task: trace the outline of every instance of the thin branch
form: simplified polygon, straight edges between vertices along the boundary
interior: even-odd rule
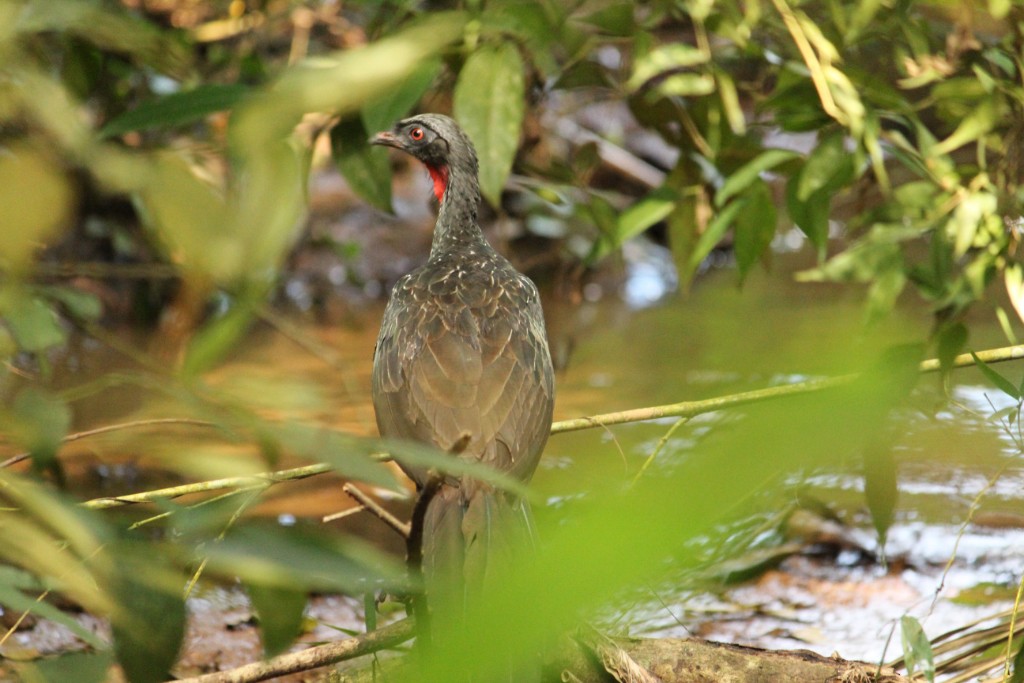
[[[403,522],[381,506],[373,499],[350,483],[345,483],[341,489],[363,507],[405,538],[409,540],[411,525]]]
[[[269,660],[252,663],[230,670],[188,678],[178,679],[178,683],[252,683],[320,667],[351,659],[395,646],[410,639],[414,634],[414,624],[412,619],[407,619],[355,638],[338,641],[275,657]]]
[[[215,428],[217,425],[209,421],[187,418],[156,418],[109,425],[68,435],[61,440],[63,444],[94,436],[130,429],[166,425],[185,425]],[[5,468],[23,461],[31,457],[31,453],[24,452],[0,462],[0,468]]]
[[[298,480],[332,471],[330,465],[317,464],[254,475],[234,477],[198,482],[120,496],[98,498],[83,502],[83,506],[93,509],[105,509],[127,505],[173,499],[181,496],[230,488],[247,488],[264,487],[269,483]]]

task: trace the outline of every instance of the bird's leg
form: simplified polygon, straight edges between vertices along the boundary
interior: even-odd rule
[[[416,581],[422,582],[423,578],[422,564],[423,554],[424,522],[427,510],[431,501],[440,489],[445,477],[435,470],[431,470],[424,485],[420,491],[415,504],[409,526],[410,530],[406,542],[407,553],[406,564],[411,577]],[[425,592],[421,590],[415,592],[412,597],[412,611],[417,623],[420,638],[429,638],[429,617],[427,608]]]

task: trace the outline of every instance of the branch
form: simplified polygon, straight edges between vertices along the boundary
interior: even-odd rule
[[[324,666],[351,659],[395,646],[414,636],[414,625],[412,619],[406,619],[375,631],[349,639],[333,642],[291,653],[280,655],[269,660],[252,663],[230,670],[188,678],[178,679],[178,683],[252,683]]]

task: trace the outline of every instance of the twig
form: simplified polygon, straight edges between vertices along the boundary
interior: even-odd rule
[[[127,505],[172,499],[189,494],[213,491],[228,488],[263,487],[270,483],[297,480],[329,472],[333,469],[324,463],[252,475],[204,481],[114,497],[105,497],[84,501],[83,506],[93,509],[105,509]]]
[[[213,428],[218,425],[208,421],[189,418],[159,418],[141,420],[105,426],[68,435],[61,440],[65,444],[85,438],[128,429],[165,425],[184,425],[208,427]],[[5,468],[23,461],[31,457],[31,453],[24,452],[0,462],[0,468]]]
[[[408,540],[410,536],[410,525],[401,521],[363,492],[350,483],[343,484],[342,490],[364,508],[373,514],[390,527]]]
[[[415,628],[411,618],[360,636],[278,656],[269,660],[245,665],[231,670],[182,679],[178,679],[178,683],[251,683],[308,670],[351,659],[395,646],[413,637]]]

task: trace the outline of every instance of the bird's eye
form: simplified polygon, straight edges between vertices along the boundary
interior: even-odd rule
[[[419,141],[423,140],[425,135],[423,129],[419,127],[415,127],[410,130],[408,134],[410,138],[414,141]]]

